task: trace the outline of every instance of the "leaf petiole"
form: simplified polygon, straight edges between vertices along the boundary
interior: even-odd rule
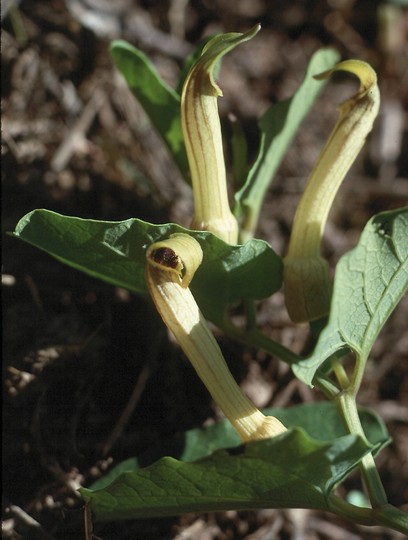
[[[406,514],[402,512],[397,508],[389,504],[385,504],[378,508],[364,508],[356,506],[348,502],[333,494],[327,499],[332,512],[341,517],[359,524],[369,526],[378,525],[391,528],[404,534],[408,534],[408,518]]]
[[[272,339],[258,328],[254,328],[246,329],[235,326],[229,318],[224,318],[222,323],[220,325],[221,329],[230,337],[246,345],[262,349],[272,355],[276,356],[280,359],[291,365],[300,361],[301,357],[289,349]]]
[[[332,357],[331,360],[331,364],[335,375],[339,383],[341,388],[344,390],[349,388],[350,386],[350,381],[348,376],[345,370],[343,365],[339,362],[338,358]]]
[[[377,469],[375,463],[372,453],[364,455],[360,463],[360,468],[372,507],[377,508],[387,504],[387,497]],[[340,416],[349,434],[358,434],[367,443],[367,439],[358,413],[354,391],[344,390],[333,400],[336,406]]]

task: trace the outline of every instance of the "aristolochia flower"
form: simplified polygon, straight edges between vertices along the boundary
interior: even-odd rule
[[[215,401],[234,427],[243,442],[271,437],[287,430],[276,418],[263,415],[242,391],[232,376],[224,359],[221,351],[202,314],[189,288],[189,284],[202,260],[202,252],[200,244],[192,237],[186,234],[174,234],[167,240],[155,243],[147,249],[146,279],[149,291],[164,322],[171,331]]]
[[[238,226],[237,221],[230,209],[228,197],[220,120],[218,113],[217,98],[223,94],[214,79],[214,70],[220,58],[239,44],[252,38],[261,29],[258,25],[246,33],[230,33],[217,36],[210,40],[203,49],[201,56],[192,67],[184,83],[181,99],[181,120],[183,133],[191,174],[194,200],[195,212],[191,228],[201,230],[208,230],[227,242],[233,244],[237,243],[238,235]]]
[[[309,178],[296,212],[287,255],[284,260],[284,275],[285,301],[289,315],[294,322],[303,322],[317,319],[327,314],[330,306],[331,286],[328,263],[321,255],[320,247],[326,221],[335,196],[345,176],[361,149],[378,113],[380,100],[376,74],[367,63],[357,60],[348,60],[338,63],[334,68],[319,75],[317,79],[327,78],[336,71],[347,71],[356,75],[360,80],[360,87],[357,93],[341,105],[339,118]]]

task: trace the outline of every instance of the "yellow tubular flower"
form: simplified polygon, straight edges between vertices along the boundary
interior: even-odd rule
[[[367,63],[357,60],[346,60],[338,64],[332,69],[316,76],[317,80],[327,78],[336,71],[345,71],[355,74],[360,80],[360,87],[357,93],[341,105],[339,118],[329,138],[326,143],[310,176],[296,212],[287,255],[284,260],[284,275],[285,301],[289,315],[294,322],[304,322],[317,319],[327,314],[330,308],[331,286],[328,263],[321,255],[320,247],[326,221],[335,196],[344,178],[360,151],[378,113],[380,100],[376,74]]]
[[[209,41],[203,50],[201,57],[193,66],[184,83],[181,99],[181,123],[191,174],[194,198],[195,212],[191,228],[201,230],[208,230],[230,244],[236,244],[238,240],[238,224],[229,207],[221,128],[218,112],[217,99],[223,93],[215,81],[213,73],[215,66],[222,56],[239,44],[252,38],[261,29],[258,25],[245,34],[233,33],[217,36]]]
[[[232,376],[224,359],[222,353],[201,312],[188,286],[195,272],[202,260],[202,252],[199,243],[191,236],[184,234],[171,235],[168,240],[152,244],[147,251],[146,278],[149,291],[164,322],[171,331],[215,401],[236,430],[243,442],[271,437],[287,430],[277,418],[264,416],[242,391]]]

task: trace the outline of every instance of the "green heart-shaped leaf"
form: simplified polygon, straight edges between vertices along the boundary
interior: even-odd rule
[[[320,335],[314,351],[309,357],[292,366],[297,377],[306,383],[311,384],[317,369],[332,355],[345,349],[350,350],[363,359],[367,357],[380,331],[388,318],[408,289],[408,207],[375,215],[367,224],[356,247],[341,258],[336,270],[329,322]]]
[[[92,484],[91,489],[96,490],[107,486],[122,473],[132,471],[151,464],[163,456],[171,456],[187,462],[198,460],[209,455],[216,450],[236,447],[242,444],[232,424],[225,419],[217,422],[207,427],[194,429],[178,434],[170,439],[166,437],[160,444],[158,448],[149,448],[140,456],[127,459],[116,466],[105,475]],[[276,417],[289,428],[301,427],[309,436],[318,441],[330,442],[347,434],[334,404],[329,402],[317,402],[297,405],[286,409],[274,408],[263,409],[264,414]],[[383,421],[373,412],[367,409],[360,409],[359,413],[365,434],[369,442],[375,446],[377,453],[391,441]]]
[[[182,462],[166,456],[145,469],[124,473],[107,487],[96,491],[82,488],[80,492],[98,521],[166,516],[198,511],[203,512],[233,509],[276,508],[309,508],[330,509],[328,498],[334,486],[348,474],[371,448],[357,436],[351,435],[342,437],[330,443],[319,442],[309,438],[302,430],[296,429],[270,439],[250,443],[231,450],[220,450],[210,456],[193,463]]]
[[[14,235],[47,252],[66,264],[95,277],[137,293],[147,293],[144,274],[146,259],[146,250],[149,245],[174,233],[179,232],[190,234],[197,239],[203,249],[204,259],[192,282],[191,287],[197,301],[207,318],[217,322],[221,321],[227,306],[242,299],[260,299],[269,296],[280,287],[282,278],[282,263],[280,258],[264,240],[254,240],[242,246],[231,246],[208,232],[190,231],[174,224],[154,225],[134,218],[119,222],[99,221],[65,216],[46,210],[35,210],[22,218],[17,225]]]

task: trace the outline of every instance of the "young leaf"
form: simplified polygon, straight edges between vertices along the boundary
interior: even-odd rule
[[[96,490],[108,485],[121,474],[144,467],[165,456],[171,456],[185,462],[195,461],[210,455],[214,451],[221,449],[237,447],[241,442],[231,423],[226,420],[221,420],[212,425],[204,428],[197,428],[164,440],[153,448],[149,448],[136,458],[130,458],[120,463],[116,466],[103,477],[92,484],[91,489]],[[312,438],[318,441],[330,442],[347,434],[341,422],[335,404],[328,402],[316,402],[314,403],[300,404],[286,409],[268,408],[261,411],[266,415],[275,416],[289,428],[301,427]],[[390,440],[386,427],[380,418],[372,411],[361,408],[359,412],[365,434],[369,442],[375,446],[378,453]]]
[[[249,173],[245,183],[235,196],[236,204],[234,212],[241,219],[243,240],[252,237],[256,228],[262,204],[267,190],[285,154],[288,147],[324,85],[323,81],[316,81],[313,76],[333,66],[339,59],[338,53],[331,49],[321,49],[315,53],[310,62],[304,80],[294,95],[290,98],[273,105],[268,109],[259,122],[261,133],[260,147],[257,158]]]
[[[193,463],[182,462],[169,457],[163,458],[149,467],[132,472],[124,473],[106,488],[96,491],[82,488],[80,492],[98,521],[166,516],[192,512],[222,511],[230,509],[279,508],[309,508],[330,509],[328,497],[334,486],[344,478],[371,448],[355,435],[344,436],[330,443],[324,443],[312,440],[301,430],[296,429],[270,439],[249,443],[245,446],[228,451],[220,450],[208,457]]]
[[[117,40],[112,42],[110,49],[112,57],[116,66],[123,75],[130,89],[145,110],[155,128],[167,145],[175,162],[185,179],[189,179],[189,171],[185,147],[181,130],[180,115],[180,95],[163,81],[150,60],[141,51],[124,41]]]
[[[377,214],[367,224],[356,247],[341,258],[336,270],[329,322],[320,335],[314,352],[307,358],[294,365],[293,369],[297,377],[307,384],[311,384],[317,370],[327,358],[341,350],[350,349],[360,358],[366,359],[378,335],[389,316],[408,289],[408,208]]]
[[[144,271],[146,260],[146,249],[153,243],[177,232],[191,234],[200,244],[204,253],[204,259],[193,280],[191,288],[196,299],[205,316],[215,322],[220,322],[227,306],[242,299],[260,299],[269,296],[280,287],[282,278],[282,261],[265,241],[254,240],[242,246],[230,246],[210,233],[202,231],[197,232],[188,230],[173,224],[155,225],[136,219],[130,219],[120,222],[99,221],[65,216],[46,210],[34,210],[22,218],[17,225],[13,235],[47,252],[64,263],[97,278],[137,293],[147,293]]]

